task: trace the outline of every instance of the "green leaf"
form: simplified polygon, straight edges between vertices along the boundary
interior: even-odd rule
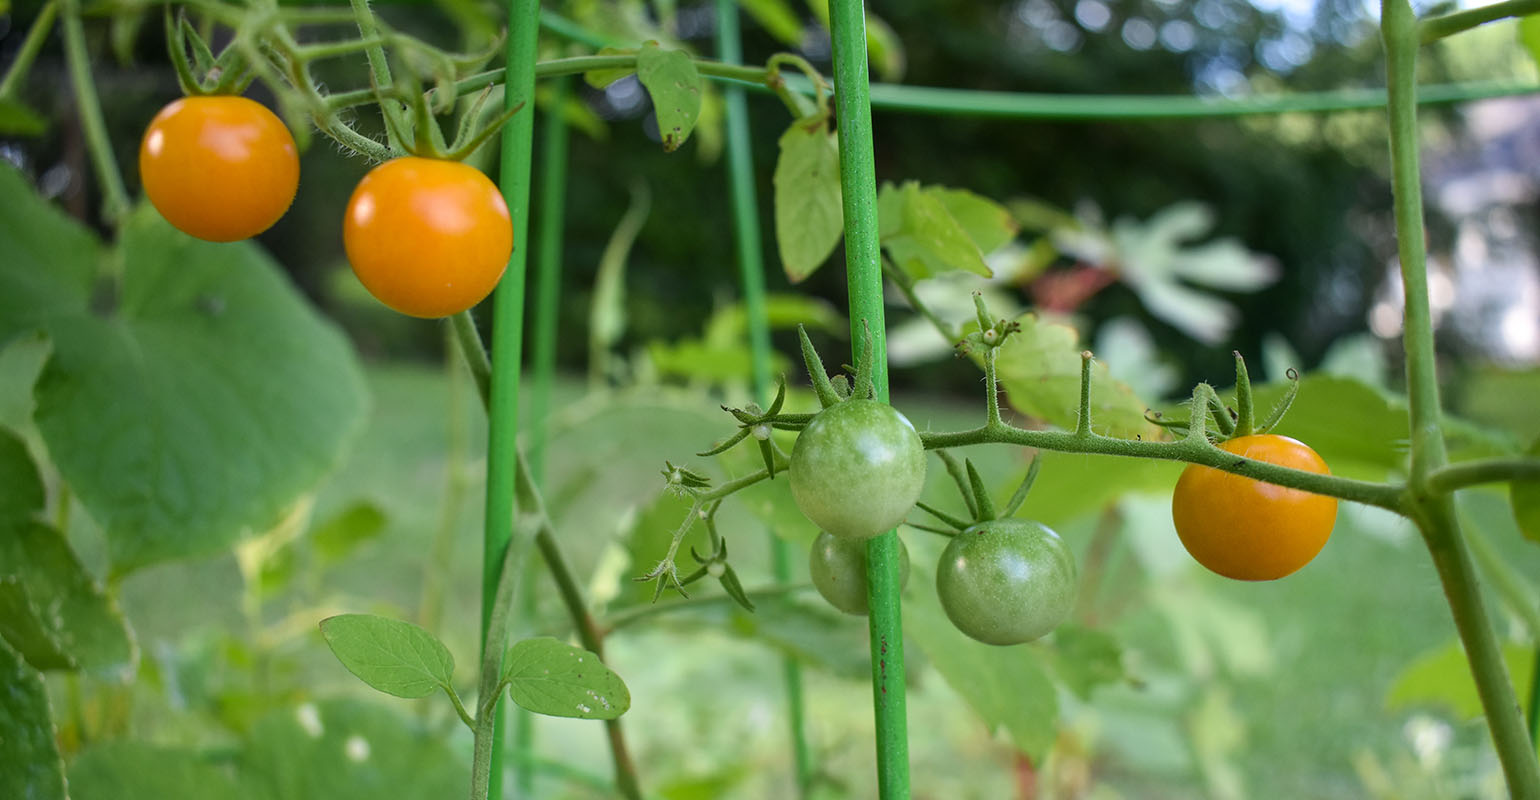
[[[84,568],[62,534],[41,522],[14,519],[0,521],[0,576],[17,577],[28,602],[45,613],[29,621],[16,621],[3,627],[7,637],[42,628],[75,665],[109,680],[127,680],[137,665],[137,648],[120,610]],[[20,605],[13,591],[12,604]]]
[[[692,58],[683,50],[664,50],[655,42],[647,42],[637,55],[637,76],[652,98],[659,131],[665,152],[673,152],[683,144],[694,129],[701,112],[701,80]]]
[[[932,591],[911,592],[903,607],[904,632],[916,643],[948,685],[960,694],[991,731],[1003,726],[1021,751],[1036,761],[1045,755],[1057,735],[1058,703],[1054,687],[1042,665],[1040,649],[1029,646],[998,647],[979,643],[959,632],[946,617]],[[922,574],[916,564],[915,583],[925,588],[934,584],[934,577]]]
[[[803,35],[803,23],[784,0],[740,0],[739,6],[774,38],[785,45],[796,47],[802,43]]]
[[[965,190],[942,187],[928,187],[925,193],[940,200],[952,218],[982,253],[989,254],[1013,240],[1020,229],[1014,217],[1006,207],[994,201]]]
[[[1540,479],[1535,480],[1517,480],[1512,482],[1510,488],[1510,497],[1515,519],[1524,537],[1540,545]],[[1540,457],[1540,440],[1538,440],[1526,451],[1529,456]]]
[[[1444,645],[1417,656],[1395,677],[1386,696],[1386,707],[1392,711],[1415,707],[1435,706],[1466,720],[1480,718],[1484,713],[1463,647],[1455,638]],[[1515,681],[1515,689],[1519,697],[1530,697],[1535,651],[1533,647],[1510,642],[1502,646],[1503,657],[1509,674]]]
[[[618,80],[636,72],[636,68],[632,67],[621,68],[592,70],[584,73],[584,80],[595,89],[603,89]],[[633,55],[638,54],[637,48],[624,48],[604,47],[599,50],[598,55],[602,56],[615,55]]]
[[[820,600],[815,604],[784,596],[762,597],[752,614],[735,605],[716,606],[714,618],[735,636],[764,643],[783,654],[804,663],[850,679],[870,678],[870,664],[864,644],[866,628],[864,620],[835,611]]]
[[[1071,623],[1065,623],[1053,631],[1051,648],[1045,652],[1058,680],[1083,700],[1089,700],[1092,692],[1096,687],[1125,681],[1127,677],[1122,660],[1122,649],[1116,637],[1108,633]]]
[[[262,797],[277,800],[321,798],[328,800],[438,800],[469,795],[467,748],[457,747],[453,738],[423,730],[418,722],[381,704],[347,700],[326,700],[272,711],[253,725],[240,757],[241,781],[259,789]],[[220,796],[202,792],[188,795],[165,795],[165,799]]]
[[[897,34],[885,21],[868,11],[865,16],[868,59],[880,80],[897,83],[903,76],[907,63],[906,54],[902,41]]]
[[[24,441],[12,431],[0,427],[0,519],[23,519],[43,510],[46,498],[43,483]]]
[[[1540,15],[1531,14],[1519,18],[1517,26],[1517,33],[1520,44],[1535,62],[1540,66]]]
[[[800,282],[815,272],[827,259],[843,235],[843,218],[837,135],[829,130],[827,117],[813,116],[793,122],[778,140],[779,154],[774,174],[776,240],[786,274],[792,283]]]
[[[1017,319],[1023,329],[1010,337],[997,351],[997,372],[1011,406],[1023,413],[1072,431],[1076,427],[1080,390],[1082,345],[1077,332],[1069,326],[1044,321],[1030,314]],[[1127,438],[1138,436],[1148,439],[1161,435],[1157,428],[1145,420],[1144,413],[1148,407],[1125,383],[1112,379],[1104,362],[1097,361],[1092,364],[1091,408],[1091,428],[1098,433]]]
[[[48,122],[45,117],[13,98],[0,98],[0,135],[9,136],[39,136],[47,130]]]
[[[329,647],[343,665],[366,684],[379,691],[402,698],[421,698],[441,689],[450,690],[454,664],[453,657],[443,643],[425,629],[409,622],[364,614],[344,614],[321,620],[320,629]]]
[[[235,800],[252,800],[258,796],[253,789],[215,762],[195,751],[167,748],[134,741],[107,741],[92,746],[75,758],[69,768],[69,787],[71,800],[160,800],[201,797]]]
[[[33,388],[51,349],[51,345],[44,333],[37,331],[27,335],[19,335],[6,342],[0,341],[0,426],[21,429],[30,426],[34,408]]]
[[[18,575],[0,576],[0,636],[14,648],[37,670],[71,669],[77,666],[66,650],[57,630],[60,626],[55,619],[52,624],[45,623],[45,614],[32,599]]]
[[[764,309],[766,324],[771,331],[794,329],[800,324],[811,330],[819,330],[838,336],[845,336],[849,330],[843,314],[826,300],[799,294],[771,293],[765,297]],[[705,325],[703,340],[713,345],[739,344],[747,341],[747,310],[742,302],[728,305],[713,312]]]
[[[384,530],[387,519],[383,510],[373,502],[361,501],[349,506],[324,522],[315,527],[310,536],[311,545],[323,566],[333,565],[346,559],[358,546],[378,538]]]
[[[595,654],[550,637],[539,637],[519,641],[510,647],[504,657],[501,678],[507,684],[511,698],[522,707],[533,712],[550,716],[602,720],[618,718],[631,707],[630,693],[621,678],[607,668]]]
[[[983,259],[984,252],[953,215],[946,200],[946,190],[935,187],[924,189],[914,180],[897,187],[885,183],[879,195],[879,211],[882,245],[895,265],[917,280],[955,270],[965,270],[988,278],[993,273]],[[979,229],[986,243],[999,238],[986,231],[978,201],[983,199],[958,191],[951,199]],[[1000,221],[1009,224],[1008,215]]]
[[[264,528],[335,465],[343,445],[361,429],[366,403],[362,374],[350,345],[333,325],[318,316],[262,250],[253,243],[213,244],[176,233],[147,205],[126,221],[117,251],[104,256],[93,235],[37,199],[14,169],[0,165],[0,195],[11,199],[0,227],[0,341],[39,327],[50,335],[53,351],[37,381],[35,418],[56,467],[106,534],[112,572],[119,575],[153,562],[219,551],[250,528]],[[121,293],[92,298],[99,260],[109,257],[118,263]]]
[[[66,796],[63,761],[57,748],[48,696],[40,674],[25,663],[19,654],[0,641],[0,685],[6,688],[0,692],[0,797],[34,800],[64,800]]]

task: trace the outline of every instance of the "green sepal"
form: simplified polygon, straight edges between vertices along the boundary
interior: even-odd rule
[[[1036,479],[1041,466],[1041,455],[1035,454],[1032,458],[1027,472],[1022,482],[1015,491],[1001,514],[1002,518],[1012,518],[1024,503]]]
[[[802,355],[814,391],[823,409],[840,402],[839,398],[821,360],[808,337],[804,326],[799,324],[797,328]]]
[[[732,567],[724,562],[723,567],[723,572],[719,580],[725,592],[735,601],[746,610],[753,613],[755,606],[749,599],[740,581]]]
[[[998,519],[992,500],[981,476],[970,459],[966,459],[964,462],[972,492],[976,500],[978,512],[977,518],[980,522]]]
[[[1299,373],[1290,367],[1286,373],[1289,383],[1282,398],[1275,404],[1267,416],[1257,427],[1256,432],[1260,434],[1268,432],[1278,425],[1291,407],[1299,392]]]

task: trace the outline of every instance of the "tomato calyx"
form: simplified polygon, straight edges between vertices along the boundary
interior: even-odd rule
[[[768,409],[763,409],[756,403],[749,403],[743,409],[721,405],[722,410],[733,416],[739,425],[738,431],[712,448],[696,454],[702,458],[722,454],[746,439],[752,437],[759,450],[769,478],[773,480],[778,471],[782,470],[789,457],[774,440],[773,430],[801,431],[812,420],[813,414],[782,414],[787,389],[784,376],[778,379],[776,394]]]
[[[973,291],[973,299],[975,304],[977,329],[967,334],[954,345],[959,356],[971,355],[976,351],[990,352],[1004,345],[1009,336],[1021,330],[1021,325],[1017,322],[999,318],[992,318],[980,291]]]
[[[1168,419],[1159,411],[1146,411],[1145,420],[1182,436],[1189,435],[1194,427],[1194,418],[1201,417],[1203,433],[1213,443],[1217,445],[1236,438],[1257,434],[1267,434],[1279,425],[1297,397],[1299,389],[1299,373],[1292,367],[1285,372],[1288,382],[1284,394],[1263,419],[1257,420],[1250,379],[1243,357],[1238,351],[1233,353],[1236,365],[1235,405],[1231,406],[1224,403],[1212,386],[1206,383],[1199,385],[1186,405],[1190,413],[1186,419]],[[1193,409],[1202,407],[1201,413]]]
[[[232,40],[215,56],[207,42],[188,18],[185,8],[179,10],[174,19],[168,4],[164,17],[165,36],[169,44],[171,60],[183,93],[190,96],[232,94],[242,94],[254,80],[255,74],[251,71],[241,50],[235,46],[236,38]]]

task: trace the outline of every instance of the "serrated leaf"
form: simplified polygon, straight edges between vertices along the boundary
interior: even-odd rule
[[[137,662],[137,649],[121,612],[81,564],[62,534],[41,522],[13,519],[0,521],[0,575],[18,578],[28,600],[43,613],[30,622],[15,624],[29,628],[42,627],[76,666],[110,680],[123,680],[132,674]]]
[[[504,655],[501,679],[507,683],[511,698],[522,707],[533,712],[551,716],[587,719],[615,719],[628,711],[631,703],[630,693],[621,678],[605,666],[595,654],[550,637],[540,637],[518,641]]]
[[[1510,497],[1515,519],[1522,534],[1530,541],[1540,544],[1540,479],[1535,480],[1517,480],[1512,482],[1510,488]],[[1536,441],[1528,450],[1527,454],[1534,457],[1540,457],[1540,441]]]
[[[618,80],[636,72],[636,68],[632,67],[591,70],[584,73],[584,80],[595,89],[603,89]],[[602,47],[597,54],[601,56],[616,55],[633,55],[639,53],[636,48],[627,48]]]
[[[325,798],[329,800],[357,800],[455,798],[469,794],[469,765],[464,751],[440,731],[429,732],[417,721],[381,703],[350,700],[328,700],[273,710],[256,722],[244,740],[239,759],[241,782],[257,788],[265,800]],[[176,798],[217,798],[217,794],[200,792],[188,795],[165,795],[165,800]]]
[[[997,351],[997,372],[1011,406],[1021,412],[1072,431],[1077,423],[1080,392],[1082,346],[1077,332],[1069,326],[1045,321],[1031,314],[1018,318],[1022,330],[1010,337]],[[1091,427],[1095,432],[1127,438],[1159,438],[1161,432],[1143,418],[1147,407],[1127,385],[1111,378],[1105,363],[1097,361],[1092,366],[1091,407]]]
[[[800,282],[815,272],[827,259],[843,235],[843,217],[837,136],[829,130],[827,118],[817,116],[794,121],[778,140],[779,154],[774,175],[776,240],[785,272],[792,283]]]
[[[378,505],[368,501],[360,501],[349,506],[315,527],[309,538],[313,549],[324,567],[343,561],[359,546],[380,536],[384,530],[387,520],[385,513]]]
[[[1457,639],[1417,656],[1398,673],[1386,694],[1386,707],[1393,711],[1414,707],[1437,706],[1464,720],[1480,718],[1484,712],[1463,646]],[[1533,647],[1510,642],[1503,645],[1502,652],[1508,673],[1515,682],[1515,690],[1520,697],[1530,697],[1535,651]]]
[[[321,620],[320,629],[329,647],[343,665],[366,684],[382,692],[404,698],[419,698],[450,687],[455,662],[447,647],[428,631],[409,622],[365,614],[344,614]]]
[[[28,517],[42,510],[46,499],[43,483],[24,441],[12,431],[0,427],[0,519],[19,519]]]
[[[918,182],[910,181],[900,186],[885,185],[879,195],[879,215],[882,245],[895,265],[917,280],[956,270],[963,270],[987,277],[993,274],[983,257],[984,251],[952,214],[945,199],[947,191],[938,187],[922,188]],[[979,227],[986,243],[997,238],[982,231],[985,224],[978,219],[978,205],[960,194],[951,198]],[[983,199],[968,195],[973,201]]]
[[[9,98],[0,98],[0,135],[9,136],[39,136],[47,130],[48,122],[45,117],[15,99]]]
[[[32,599],[18,575],[0,576],[0,636],[21,654],[34,668],[41,670],[74,668],[76,664],[66,651],[57,633],[60,622],[45,623],[45,614]]]
[[[6,688],[0,692],[0,797],[34,800],[64,800],[66,796],[63,761],[57,748],[48,695],[40,674],[25,663],[21,656],[4,643],[0,641],[0,685]]]
[[[651,96],[659,132],[665,152],[673,152],[686,141],[701,115],[702,91],[701,80],[693,59],[682,50],[664,50],[655,42],[647,42],[637,54],[637,71],[639,80]]]
[[[268,525],[334,466],[343,446],[362,426],[366,401],[362,373],[347,339],[308,305],[278,267],[255,243],[202,243],[173,230],[145,205],[124,224],[116,251],[104,255],[92,234],[37,199],[14,169],[0,165],[0,195],[10,199],[0,222],[0,339],[40,327],[49,334],[54,349],[36,384],[36,421],[56,467],[106,534],[111,569],[117,576],[152,562],[219,551],[247,530]],[[119,259],[120,294],[93,300],[93,285],[101,258]]]
[[[1044,756],[1057,736],[1058,703],[1055,689],[1043,667],[1039,649],[1029,646],[997,647],[976,642],[958,631],[946,617],[932,591],[912,592],[903,605],[904,633],[916,643],[948,685],[958,692],[989,729],[1005,728],[1018,748],[1035,761]],[[921,586],[932,586],[935,578],[921,573],[916,564],[915,583]]]
[[[69,768],[69,787],[71,800],[169,800],[173,798],[207,797],[234,800],[252,800],[258,796],[254,790],[205,755],[194,751],[168,748],[132,741],[107,741],[90,747],[73,760]]]

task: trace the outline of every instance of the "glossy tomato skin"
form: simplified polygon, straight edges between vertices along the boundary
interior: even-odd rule
[[[983,643],[1004,646],[1032,641],[1051,631],[1070,615],[1077,597],[1077,568],[1072,554],[1057,533],[1039,523],[1023,519],[1009,518],[978,523],[953,537],[939,559],[937,569],[937,593],[946,615],[961,632]]]
[[[1309,562],[1322,550],[1333,528],[1337,509],[1337,499],[1263,482],[1198,465],[1189,465],[1179,478],[1173,497],[1173,520],[1182,543],[1195,560],[1212,571],[1229,578],[1254,581],[1273,580],[1292,574]],[[1330,474],[1326,463],[1309,446],[1286,436],[1263,434],[1232,438],[1219,446],[1228,452],[1262,461],[1321,474]]]
[[[837,537],[821,531],[810,550],[809,569],[812,582],[822,597],[834,607],[848,614],[864,616],[869,614],[869,584],[867,574],[867,552],[868,540]],[[899,542],[900,572],[900,589],[906,586],[910,572],[910,559],[908,549],[900,538]]]
[[[406,156],[378,165],[359,182],[347,206],[343,229],[345,252],[355,273],[366,288],[384,304],[401,313],[426,319],[447,316],[473,307],[492,292],[505,269],[514,243],[509,211],[499,190],[484,173],[460,162]]]
[[[241,96],[197,96],[182,98],[167,105],[152,119],[142,140],[139,156],[140,177],[149,200],[167,221],[187,234],[210,241],[225,242],[249,238],[271,227],[288,209],[297,193],[299,165],[295,140],[279,118],[261,104]]]
[[[871,400],[857,399],[838,403],[820,412],[799,435],[793,448],[789,472],[793,498],[803,514],[819,528],[835,536],[860,539],[878,535],[896,527],[914,505],[924,485],[926,464],[923,446],[911,422],[889,405]]]

